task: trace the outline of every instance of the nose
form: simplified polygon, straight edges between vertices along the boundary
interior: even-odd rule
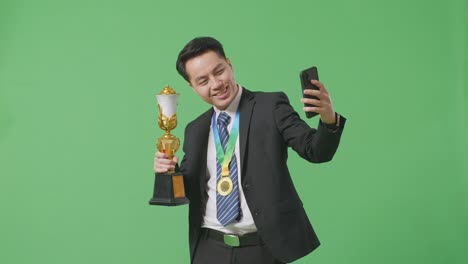
[[[223,84],[224,83],[220,80],[218,78],[217,80],[214,76],[212,81],[213,85],[213,87],[212,85],[213,90],[217,90],[221,88],[222,88]]]

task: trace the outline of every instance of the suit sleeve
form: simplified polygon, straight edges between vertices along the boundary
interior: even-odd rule
[[[187,148],[188,148],[187,144],[188,144],[187,140],[184,140],[183,147],[184,155],[180,163],[180,166],[176,165],[177,166],[176,171],[177,169],[182,173],[184,180],[184,184],[186,197],[190,200],[191,198],[191,188],[190,184],[188,167],[189,167],[188,163],[187,154]],[[190,124],[186,126],[184,133],[184,139],[187,139],[188,132]]]
[[[346,119],[340,115],[338,115],[340,119],[340,125],[338,129],[332,132],[320,121],[317,129],[311,127],[299,117],[290,104],[287,96],[283,93],[280,93],[274,107],[274,115],[277,128],[287,145],[292,148],[303,158],[314,163],[318,163],[330,161],[333,157],[338,147],[341,135],[345,125]]]

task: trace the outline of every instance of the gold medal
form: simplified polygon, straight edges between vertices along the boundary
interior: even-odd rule
[[[217,190],[220,195],[225,196],[229,195],[232,192],[233,188],[233,183],[229,176],[223,176],[219,181],[217,185]]]

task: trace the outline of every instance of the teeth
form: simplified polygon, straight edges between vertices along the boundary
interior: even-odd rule
[[[227,87],[225,87],[224,90],[223,90],[213,96],[218,96],[226,92],[227,91]]]

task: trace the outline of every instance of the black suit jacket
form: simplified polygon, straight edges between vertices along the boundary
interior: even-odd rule
[[[319,241],[307,217],[294,186],[287,167],[288,147],[292,147],[299,155],[310,162],[319,163],[331,160],[338,146],[342,130],[346,120],[342,116],[340,122],[340,129],[333,134],[320,122],[317,129],[311,128],[303,121],[290,105],[287,96],[283,93],[274,93],[252,92],[244,88],[239,106],[240,114],[240,130],[239,134],[241,171],[241,181],[244,194],[260,236],[276,258],[285,262],[291,262],[308,254],[320,245]],[[183,149],[185,154],[180,166],[180,170],[184,176],[186,194],[190,201],[189,210],[189,238],[190,252],[192,262],[200,236],[201,228],[207,201],[207,153],[208,139],[213,109],[210,109],[186,126]]]

